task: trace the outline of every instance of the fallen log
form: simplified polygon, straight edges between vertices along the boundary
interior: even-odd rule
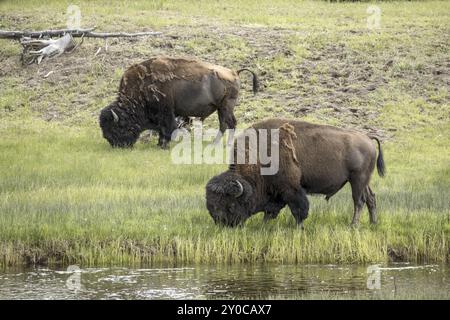
[[[161,32],[139,32],[135,33],[121,32],[106,33],[104,32],[94,32],[95,27],[83,29],[64,29],[33,31],[12,31],[0,30],[0,39],[8,39],[19,40],[23,48],[21,58],[22,64],[31,64],[35,62],[41,63],[42,59],[56,57],[66,52],[72,52],[83,42],[84,38],[107,38],[130,37],[153,36],[161,34]],[[76,45],[73,39],[75,37],[81,37],[81,42]],[[57,39],[51,39],[51,37],[61,37]]]
[[[52,37],[56,37],[56,36],[60,37],[67,33],[71,34],[73,38],[74,37],[80,36],[84,33],[94,31],[95,27],[94,28],[80,29],[61,29],[53,30],[31,31],[12,31],[0,30],[0,38],[9,39],[20,39],[24,37],[33,38]]]
[[[153,36],[162,34],[159,32],[139,32],[135,33],[119,32],[108,33],[102,32],[93,32],[95,29],[95,27],[91,28],[83,29],[61,29],[53,30],[31,31],[14,31],[0,30],[0,38],[7,39],[20,39],[24,37],[32,38],[53,37],[60,37],[69,34],[73,37],[87,37],[91,38],[128,37]]]

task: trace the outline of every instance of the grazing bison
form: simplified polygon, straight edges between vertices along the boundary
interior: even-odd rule
[[[173,132],[177,127],[176,118],[198,117],[203,120],[214,112],[218,112],[220,127],[222,134],[227,128],[234,129],[237,122],[233,113],[235,105],[237,104],[240,84],[239,75],[241,71],[249,71],[253,76],[253,90],[255,94],[258,87],[257,77],[253,72],[245,68],[235,71],[223,67],[200,61],[177,58],[163,57],[156,57],[132,66],[126,70],[120,82],[118,97],[115,101],[101,111],[100,118],[100,125],[105,139],[114,147],[123,147],[132,146],[138,138],[141,132],[147,129],[159,131],[159,143],[161,147],[166,148]]]
[[[268,119],[252,126],[255,130],[268,129],[266,134],[270,134],[270,129],[279,129],[279,171],[273,175],[261,175],[259,157],[256,164],[231,164],[229,170],[211,179],[206,185],[206,202],[207,208],[215,222],[229,226],[235,226],[241,224],[252,215],[261,211],[265,212],[265,220],[276,217],[281,210],[287,203],[298,225],[302,226],[302,222],[308,217],[309,203],[306,194],[325,194],[327,200],[341,189],[348,181],[351,185],[354,208],[352,225],[358,225],[362,206],[367,204],[371,223],[377,223],[375,195],[369,185],[370,178],[376,164],[379,175],[384,176],[385,168],[381,146],[377,138],[367,136],[359,132],[299,121],[283,119]],[[376,148],[370,139],[376,139],[379,148],[378,159],[376,155]],[[235,154],[237,149],[235,140],[234,149]]]

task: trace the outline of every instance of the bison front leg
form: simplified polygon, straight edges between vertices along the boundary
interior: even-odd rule
[[[163,147],[164,139],[163,135],[160,130],[159,135],[158,141],[157,145],[161,147]]]
[[[264,210],[264,222],[275,219],[278,215],[281,210],[283,209],[286,204],[283,202],[269,202],[266,206]]]
[[[295,219],[298,226],[303,230],[303,221],[308,217],[309,209],[309,202],[305,190],[301,188],[296,191],[289,191],[283,196],[283,200],[287,203]]]
[[[174,112],[168,112],[161,117],[160,122],[158,146],[159,146],[163,149],[168,149],[169,147],[169,143],[171,140],[171,136],[173,132],[173,131],[177,129],[177,125],[175,117],[173,113]]]

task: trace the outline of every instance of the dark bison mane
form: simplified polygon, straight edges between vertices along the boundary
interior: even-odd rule
[[[132,147],[137,140],[141,132],[150,127],[151,117],[152,113],[144,107],[140,103],[120,94],[116,100],[101,111],[99,119],[101,130],[102,128],[103,136],[113,147]]]

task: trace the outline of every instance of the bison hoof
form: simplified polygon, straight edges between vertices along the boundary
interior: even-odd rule
[[[167,141],[162,141],[162,142],[158,144],[162,149],[167,150],[169,149],[169,142]]]
[[[357,222],[353,222],[350,224],[350,228],[357,229],[359,227],[359,223]]]

